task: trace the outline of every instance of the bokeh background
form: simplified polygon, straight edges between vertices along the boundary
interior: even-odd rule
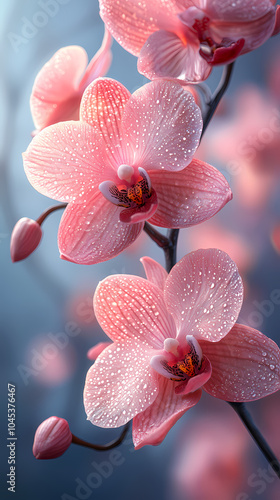
[[[130,436],[119,450],[117,466],[110,452],[101,453],[72,446],[61,458],[51,461],[36,461],[32,453],[33,434],[41,421],[52,415],[67,418],[73,433],[93,442],[104,443],[118,436],[120,431],[98,429],[86,421],[82,398],[85,375],[91,363],[86,356],[87,350],[105,337],[95,320],[92,308],[92,297],[98,281],[110,274],[123,273],[144,275],[138,258],[147,254],[163,264],[163,256],[145,234],[122,255],[109,262],[91,267],[75,265],[59,259],[56,238],[61,213],[55,212],[43,225],[44,237],[37,251],[25,261],[12,265],[9,252],[10,235],[15,222],[23,216],[35,218],[54,202],[38,194],[28,183],[23,170],[21,154],[28,146],[33,125],[29,108],[29,98],[35,76],[45,62],[62,46],[82,45],[91,58],[100,46],[104,33],[97,0],[57,0],[51,16],[46,9],[47,0],[11,0],[0,4],[1,57],[0,104],[0,145],[1,149],[0,176],[0,267],[1,437],[1,499],[11,498],[6,485],[7,463],[7,383],[16,385],[16,498],[21,500],[40,499],[117,499],[224,500],[280,499],[280,488],[261,455],[230,408],[223,402],[204,395],[201,402],[177,423],[160,447],[148,447],[134,452]],[[280,131],[271,130],[271,118],[280,127],[280,60],[278,56],[280,41],[279,35],[253,53],[244,56],[237,61],[229,91],[203,140],[199,155],[222,171],[232,186],[234,198],[222,212],[209,222],[190,230],[180,231],[179,258],[191,250],[203,247],[217,247],[226,250],[237,263],[245,283],[245,300],[239,321],[259,329],[280,344],[280,304],[274,300],[280,287]],[[279,432],[280,398],[278,394],[247,405],[276,453],[280,457],[280,437]],[[119,80],[132,92],[147,81],[137,72],[136,59],[113,42],[113,60],[108,76]],[[47,347],[62,332],[68,335],[69,343],[52,354]],[[213,90],[222,74],[219,69],[214,71],[208,83]]]

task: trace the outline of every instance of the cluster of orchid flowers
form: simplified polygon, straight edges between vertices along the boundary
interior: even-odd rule
[[[257,48],[280,29],[279,9],[272,0],[203,0],[118,0],[100,0],[100,13],[106,27],[102,47],[87,66],[87,54],[81,47],[71,46],[60,49],[40,71],[35,81],[30,102],[35,127],[34,136],[23,157],[25,172],[32,186],[42,194],[64,203],[49,210],[35,221],[24,218],[15,225],[11,241],[11,254],[14,262],[31,254],[39,244],[42,234],[41,223],[53,209],[65,208],[58,231],[58,244],[61,258],[79,264],[91,265],[112,259],[133,243],[144,229],[156,240],[158,234],[154,226],[176,230],[202,223],[215,215],[233,198],[228,182],[216,168],[194,157],[207,121],[202,116],[202,103],[197,90],[216,65],[229,65],[239,56]],[[237,323],[243,299],[243,285],[237,267],[227,254],[218,249],[196,250],[164,268],[150,257],[141,258],[147,279],[136,276],[116,275],[107,277],[97,287],[94,297],[94,308],[97,320],[111,341],[94,347],[90,357],[96,360],[88,373],[83,394],[87,418],[98,427],[120,427],[133,419],[133,442],[137,449],[147,444],[158,445],[181,416],[199,401],[203,390],[222,400],[240,403],[259,399],[280,389],[280,351],[275,343],[257,330]],[[138,70],[151,81],[132,94],[119,82],[102,76],[110,69],[112,35],[127,50],[138,57]],[[52,416],[38,427],[33,445],[36,458],[56,458],[78,439],[73,437],[65,420]]]

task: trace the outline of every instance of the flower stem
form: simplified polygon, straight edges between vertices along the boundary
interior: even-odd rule
[[[163,249],[165,257],[166,269],[168,273],[176,263],[177,243],[178,238],[179,234],[179,229],[169,229],[166,237],[163,235],[152,226],[145,221],[144,230],[148,235],[159,247]]]
[[[82,440],[79,438],[72,434],[72,443],[89,448],[100,451],[106,451],[114,448],[120,445],[123,441],[128,431],[130,425],[129,421],[124,427],[124,428],[119,438],[104,445],[93,444],[86,441]]]
[[[207,104],[208,108],[204,118],[203,119],[203,128],[202,132],[201,137],[202,138],[215,112],[219,103],[228,87],[231,77],[234,66],[234,61],[224,68],[222,76],[219,84],[209,103]]]
[[[280,479],[280,464],[277,458],[254,423],[251,416],[246,407],[244,403],[232,402],[228,402],[238,415],[258,446],[272,468]]]
[[[51,207],[43,212],[37,219],[36,221],[40,226],[48,216],[52,213],[57,210],[66,208],[67,207],[67,203],[63,203],[65,204],[61,204]]]

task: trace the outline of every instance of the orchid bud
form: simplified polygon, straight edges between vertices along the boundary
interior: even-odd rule
[[[69,447],[72,441],[72,435],[68,423],[65,419],[54,416],[52,416],[40,424],[36,431],[33,446],[33,453],[36,459],[52,459],[61,456]]]
[[[12,261],[15,262],[22,260],[29,256],[36,249],[40,242],[42,235],[42,230],[40,226],[37,221],[24,217],[19,220],[14,227],[11,237],[10,249]]]

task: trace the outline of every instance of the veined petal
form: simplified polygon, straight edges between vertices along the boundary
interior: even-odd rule
[[[86,192],[84,202],[78,203],[73,202],[68,205],[62,217],[58,234],[58,244],[61,256],[65,260],[81,264],[96,264],[111,259],[120,253],[132,243],[139,235],[143,227],[143,223],[135,224],[131,225],[123,223],[119,220],[120,208],[107,201],[99,191],[95,191],[92,193]]]
[[[126,423],[152,404],[156,397],[158,392],[158,383],[156,374],[149,365],[149,361],[152,350],[145,345],[128,340],[125,344],[113,344],[105,349],[98,357],[94,364],[88,371],[84,391],[84,404],[87,416],[91,423],[100,427],[107,427],[111,428],[118,427]]]
[[[98,187],[99,183],[107,177],[113,180],[115,174],[109,164],[105,147],[100,138],[87,123],[73,122],[59,123],[46,128],[34,137],[23,156],[25,172],[29,181],[35,189],[44,195],[57,200],[67,202],[80,199],[88,188]]]
[[[114,37],[123,47],[134,55],[138,55],[141,48],[151,33],[159,29],[167,29],[174,31],[180,29],[180,23],[176,15],[181,11],[176,4],[176,0],[154,0],[151,2],[145,1],[140,3],[138,0],[122,0],[121,4],[114,0],[100,0],[100,15],[107,27]]]
[[[153,187],[157,193],[158,205],[157,211],[149,221],[156,226],[171,228],[183,228],[192,226],[198,224],[207,220],[216,214],[232,197],[232,192],[225,178],[218,170],[202,161],[194,159],[185,169],[179,172],[155,171],[150,171],[149,174]]]
[[[138,61],[138,71],[143,74],[148,78],[152,80],[159,78],[165,78],[177,80],[185,84],[199,82],[205,80],[211,72],[211,68],[205,60],[200,56],[199,51],[200,47],[199,43],[184,41],[176,34],[169,31],[157,31],[150,36],[141,50]]]
[[[124,275],[113,275],[100,282],[96,290],[94,297],[94,308],[97,320],[104,331],[113,341],[125,341],[129,339],[148,345],[156,349],[163,349],[164,340],[168,337],[176,337],[175,325],[172,318],[166,309],[162,291],[155,285],[147,280],[136,276]]]
[[[235,324],[226,337],[217,343],[213,344],[209,342],[201,342],[201,346],[205,354],[210,360],[212,367],[212,374],[211,378],[204,386],[205,391],[217,398],[229,401],[238,402],[255,400],[266,396],[280,390],[280,351],[278,346],[270,339],[258,331],[245,325]]]
[[[59,49],[53,56],[43,67],[38,74],[35,80],[32,91],[30,101],[31,112],[34,123],[37,129],[41,129],[54,123],[62,112],[61,107],[69,98],[79,99],[82,97],[78,95],[79,83],[87,64],[88,58],[84,48],[77,46],[69,46]],[[70,119],[72,115],[68,115],[64,119]],[[71,113],[72,106],[68,103],[70,109],[69,113]],[[67,111],[67,105],[64,110]]]
[[[274,9],[270,9],[263,17],[251,21],[241,22],[237,22],[222,20],[211,23],[211,32],[214,37],[221,39],[226,38],[235,41],[241,39],[245,39],[245,43],[241,52],[242,55],[257,48],[261,45],[273,34],[276,18]]]
[[[98,78],[87,87],[82,98],[80,110],[80,119],[88,123],[92,127],[94,131],[101,135],[106,146],[107,154],[111,165],[116,171],[121,164],[131,164],[133,159],[132,152],[126,142],[122,141],[121,132],[121,119],[125,108],[131,96],[130,92],[120,83],[114,80],[107,78]]]
[[[194,393],[182,396],[174,393],[174,383],[166,378],[159,375],[159,384],[158,395],[152,404],[144,411],[136,416],[133,421],[133,440],[135,448],[138,449],[147,444],[154,445],[160,444],[168,432],[176,422],[184,413],[198,402],[201,396],[201,389]]]
[[[112,59],[112,54],[110,49],[112,44],[112,36],[105,27],[103,40],[100,48],[94,56],[88,65],[79,86],[80,90],[84,91],[85,89],[93,80],[106,74],[110,66]]]
[[[148,280],[153,283],[157,286],[162,290],[164,290],[164,285],[168,275],[167,271],[157,262],[149,257],[142,257],[140,260],[143,266]]]
[[[260,18],[273,9],[274,1],[268,0],[237,0],[235,3],[230,0],[204,0],[202,10],[211,18],[217,20],[219,19],[231,22],[248,23]]]
[[[196,104],[192,94],[184,90],[179,84],[166,81],[158,80],[143,86],[134,93],[127,104],[122,119],[122,129],[126,141],[130,142],[135,152],[134,163],[147,170],[168,170],[175,171],[183,169],[191,160],[198,146],[202,128],[202,120],[200,108]]]
[[[165,300],[167,308],[174,318],[180,338],[184,338],[185,334],[213,342],[217,342],[225,336],[236,322],[242,305],[243,297],[243,284],[236,265],[225,252],[215,249],[198,250],[183,257],[172,269],[165,283]]]

